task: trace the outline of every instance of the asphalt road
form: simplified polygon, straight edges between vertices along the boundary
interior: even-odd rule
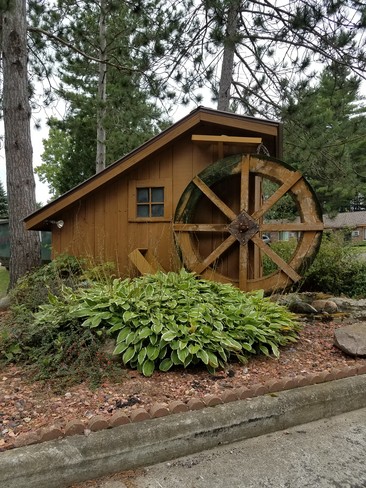
[[[148,467],[142,470],[116,475],[110,478],[79,486],[102,488],[289,488],[366,488],[366,409],[360,409],[349,413],[311,423],[229,445],[221,446],[209,451]]]

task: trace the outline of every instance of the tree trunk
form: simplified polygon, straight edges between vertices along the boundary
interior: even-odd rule
[[[107,66],[106,61],[106,48],[107,44],[106,33],[107,29],[106,24],[106,19],[107,15],[106,8],[106,0],[101,0],[100,8],[99,31],[100,54],[99,55],[100,60],[99,65],[98,96],[97,119],[97,144],[96,167],[96,173],[102,171],[106,165],[106,132],[105,128],[106,108],[106,100],[107,96],[106,91]]]
[[[229,9],[227,22],[226,37],[224,41],[224,50],[221,71],[218,100],[218,110],[226,111],[230,111],[230,92],[232,81],[236,40],[238,21],[238,15],[240,8],[240,0],[238,1],[233,1],[230,6]]]
[[[4,112],[5,146],[9,216],[10,251],[10,281],[9,288],[13,287],[18,279],[32,268],[40,264],[40,244],[39,233],[26,231],[23,220],[26,216],[36,210],[35,184],[32,161],[32,148],[30,130],[30,123],[31,111],[28,96],[26,19],[26,0],[11,0],[9,10],[3,13],[2,31],[3,77],[3,106]]]

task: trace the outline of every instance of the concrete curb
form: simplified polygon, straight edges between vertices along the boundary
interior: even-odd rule
[[[223,444],[261,435],[354,410],[366,407],[366,375],[352,377],[295,389],[201,409],[129,424],[92,433],[87,437],[83,435],[74,435],[60,440],[45,442],[0,453],[0,485],[9,488],[62,488],[72,483],[99,477],[116,472],[165,461],[211,448]]]

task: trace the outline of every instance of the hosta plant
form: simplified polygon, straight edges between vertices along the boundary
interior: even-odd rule
[[[231,359],[245,362],[250,355],[260,353],[279,357],[279,347],[296,341],[299,327],[291,313],[286,309],[264,297],[262,292],[244,293],[230,285],[200,279],[193,274],[183,270],[178,273],[162,273],[124,280],[116,279],[109,283],[96,283],[88,289],[75,290],[65,289],[63,300],[68,303],[68,320],[82,320],[82,325],[96,332],[106,331],[116,339],[114,354],[121,355],[124,364],[137,369],[146,376],[150,376],[156,368],[166,372],[174,366],[188,367],[202,362],[211,373],[218,368],[224,368]],[[61,298],[50,297],[51,303],[41,307],[36,317],[39,324],[49,320],[58,320],[54,315]]]

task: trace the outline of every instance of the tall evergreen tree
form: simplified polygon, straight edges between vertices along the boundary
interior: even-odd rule
[[[31,111],[29,103],[27,64],[27,41],[26,0],[10,0],[2,14],[2,57],[3,79],[3,105],[5,136],[5,149],[9,214],[10,256],[10,288],[14,286],[18,279],[33,267],[40,264],[40,241],[38,232],[27,232],[24,227],[22,219],[36,209],[35,184],[32,163],[32,150],[30,132],[30,119]]]
[[[348,69],[335,65],[325,69],[320,77],[319,84],[311,88],[299,87],[282,113],[284,124],[285,160],[301,170],[313,185],[323,206],[324,211],[330,213],[350,210],[366,193],[366,173],[365,169],[366,157],[366,110],[359,95],[360,81],[357,77],[351,75]]]
[[[153,56],[149,60],[139,52],[140,44],[132,44],[133,35],[137,30],[146,31],[146,12],[142,16],[127,4],[110,1],[81,3],[76,10],[73,2],[59,0],[55,11],[48,11],[43,17],[49,28],[53,25],[59,26],[61,36],[72,39],[72,45],[77,52],[61,42],[55,45],[55,58],[61,83],[56,94],[67,102],[68,108],[66,115],[62,121],[50,120],[51,129],[49,140],[45,142],[46,148],[43,158],[44,164],[37,168],[37,172],[42,180],[50,183],[52,193],[57,196],[77,184],[136,147],[167,125],[161,113],[152,102],[150,86],[156,87],[150,74]],[[54,150],[59,154],[59,165],[55,164]],[[61,144],[65,145],[60,152]]]
[[[7,219],[9,215],[8,212],[8,202],[6,193],[2,182],[0,180],[0,218],[3,219]]]

